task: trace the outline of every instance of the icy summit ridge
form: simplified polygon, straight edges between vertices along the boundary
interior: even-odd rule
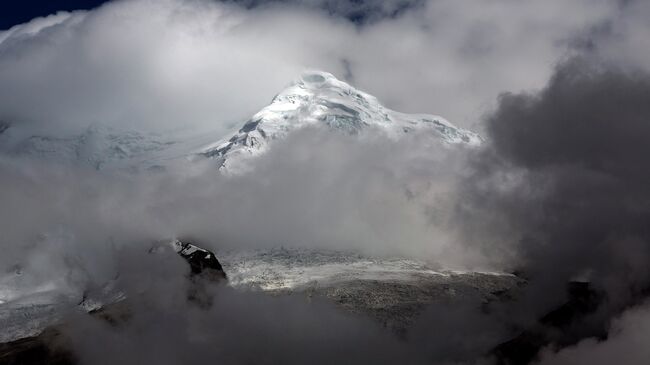
[[[244,159],[264,153],[273,141],[283,138],[292,131],[305,126],[319,124],[354,134],[368,127],[378,128],[386,132],[388,136],[394,137],[414,131],[429,131],[439,138],[444,144],[455,144],[478,145],[483,140],[475,133],[455,126],[440,116],[425,114],[408,114],[396,112],[385,107],[375,97],[339,80],[330,73],[319,71],[307,71],[297,80],[273,98],[271,103],[250,118],[232,137],[207,146],[200,151],[203,156],[219,159],[222,167],[229,168],[234,166]]]
[[[311,125],[319,125],[350,134],[359,134],[367,130],[380,131],[395,140],[407,133],[416,132],[432,137],[433,142],[445,145],[479,145],[482,140],[477,134],[455,126],[440,116],[424,114],[404,114],[386,108],[375,97],[339,80],[330,73],[309,70],[273,98],[271,103],[254,115],[237,131],[224,136],[221,132],[195,133],[183,133],[176,131],[157,133],[116,129],[104,124],[93,124],[76,134],[64,135],[36,132],[0,120],[0,153],[65,163],[87,165],[97,169],[112,168],[123,168],[135,171],[161,171],[172,161],[193,160],[200,156],[214,158],[218,166],[232,172],[247,170],[246,159],[265,153],[274,141],[282,139],[295,130]]]

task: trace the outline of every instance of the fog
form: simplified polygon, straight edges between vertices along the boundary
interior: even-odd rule
[[[322,69],[352,82],[398,111],[439,114],[459,125],[480,129],[480,116],[491,109],[499,92],[537,89],[543,86],[557,60],[587,44],[603,42],[607,51],[622,45],[595,31],[615,21],[624,33],[642,23],[631,10],[624,23],[617,21],[621,11],[614,1],[538,2],[517,5],[507,1],[482,2],[430,1],[361,26],[319,7],[299,6],[278,2],[246,8],[234,2],[221,3],[204,0],[113,1],[91,11],[63,12],[16,26],[0,34],[0,119],[35,129],[41,134],[69,134],[95,124],[138,130],[213,130],[223,132],[237,127],[306,68]],[[631,49],[639,49],[635,34],[625,37]],[[327,7],[345,13],[345,2]]]
[[[340,1],[215,2],[198,0],[112,1],[96,9],[50,15],[0,32],[0,189],[1,273],[23,268],[25,286],[57,278],[72,292],[95,287],[115,278],[132,300],[132,320],[116,328],[70,310],[66,331],[82,363],[180,363],[205,361],[271,363],[340,362],[475,363],[511,334],[512,327],[528,325],[566,300],[565,286],[569,280],[587,280],[606,295],[606,302],[590,320],[612,326],[608,340],[585,339],[571,349],[546,348],[540,360],[543,364],[593,361],[638,363],[647,357],[638,341],[646,335],[648,270],[650,255],[648,174],[645,165],[650,136],[650,83],[648,7],[643,1],[445,1],[383,2],[378,6]],[[275,297],[223,287],[211,288],[215,304],[207,311],[185,300],[187,267],[179,260],[146,254],[154,241],[186,236],[217,253],[227,250],[290,247],[356,251],[367,255],[414,258],[444,269],[520,272],[529,280],[521,297],[487,314],[478,302],[456,307],[437,304],[425,310],[406,338],[397,338],[363,316],[352,316],[329,303],[297,296]],[[458,125],[474,128],[486,138],[482,147],[449,146],[421,132],[392,139],[371,128],[355,136],[318,127],[301,128],[251,162],[251,169],[244,174],[225,174],[212,160],[185,156],[167,162],[163,169],[96,168],[85,161],[59,161],[15,152],[14,147],[30,136],[70,137],[95,126],[178,135],[221,134],[238,128],[306,68],[325,70],[372,94],[395,111],[439,114]]]
[[[97,245],[139,241],[144,245],[163,238],[191,236],[212,248],[267,248],[281,246],[361,250],[369,254],[410,256],[434,260],[449,267],[479,264],[452,244],[453,237],[447,235],[455,182],[462,170],[462,148],[431,144],[431,136],[410,135],[398,140],[390,139],[377,131],[370,131],[362,138],[320,128],[306,128],[295,133],[254,161],[252,171],[241,175],[223,174],[212,160],[190,162],[182,159],[172,164],[163,172],[134,172],[119,169],[95,170],[90,167],[66,164],[44,163],[28,158],[13,158],[2,161],[1,197],[11,209],[3,210],[4,232],[9,241],[14,242],[7,250],[20,252],[22,247],[42,234],[68,235],[81,250],[91,250]]]
[[[565,301],[564,284],[571,280],[587,281],[606,294],[606,301],[588,322],[605,323],[645,297],[649,283],[647,264],[650,245],[646,222],[648,217],[647,172],[643,167],[650,133],[650,111],[646,105],[650,93],[650,75],[643,70],[614,67],[598,60],[578,57],[560,64],[546,88],[535,94],[501,94],[498,110],[486,119],[491,144],[470,163],[472,172],[461,188],[459,216],[464,222],[465,243],[493,251],[515,252],[519,268],[530,280],[521,302],[511,315],[536,318]],[[624,350],[616,345],[620,339],[614,328],[611,339],[603,344],[603,351]],[[623,327],[630,316],[644,316],[642,309],[623,317]],[[634,354],[614,353],[609,358],[620,356],[641,356],[643,349]],[[567,359],[581,352],[568,350],[559,358]],[[592,341],[578,347],[600,347]]]

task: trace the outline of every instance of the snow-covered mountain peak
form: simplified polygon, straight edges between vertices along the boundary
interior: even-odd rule
[[[398,138],[405,133],[416,132],[431,133],[446,144],[479,145],[482,139],[475,133],[455,126],[440,116],[424,114],[407,114],[396,112],[385,107],[373,96],[357,89],[326,72],[318,71],[308,71],[272,99],[271,103],[254,115],[231,137],[205,147],[200,152],[203,156],[219,159],[221,166],[229,170],[238,170],[243,160],[264,153],[274,141],[284,137],[294,130],[311,125],[325,125],[333,129],[355,134],[369,127],[381,130],[392,138]]]
[[[418,133],[431,136],[434,143],[438,140],[443,144],[477,145],[481,143],[481,138],[473,132],[455,126],[439,116],[423,114],[404,114],[386,108],[373,96],[357,89],[329,73],[320,71],[307,71],[272,99],[271,103],[254,115],[237,131],[224,137],[222,131],[181,133],[172,131],[159,133],[130,130],[119,130],[103,124],[94,124],[85,129],[69,135],[55,135],[0,121],[0,153],[74,164],[89,165],[97,169],[112,168],[124,168],[137,171],[148,170],[160,171],[172,161],[200,156],[214,158],[220,166],[231,172],[244,171],[248,168],[245,160],[266,152],[275,141],[282,139],[295,130],[312,125],[324,126],[347,134],[356,135],[368,130],[379,131],[395,141],[407,133]]]

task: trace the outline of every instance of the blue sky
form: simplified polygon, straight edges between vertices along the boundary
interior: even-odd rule
[[[13,26],[30,20],[36,17],[44,16],[64,10],[91,9],[107,1],[104,0],[58,0],[54,1],[32,0],[22,0],[18,1],[5,1],[0,7],[0,29],[7,29]]]

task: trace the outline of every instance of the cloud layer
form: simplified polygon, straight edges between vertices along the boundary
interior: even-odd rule
[[[2,273],[20,262],[34,283],[56,275],[78,289],[101,284],[121,273],[134,285],[151,287],[132,325],[117,331],[79,318],[69,331],[86,363],[109,359],[121,362],[184,362],[219,355],[236,364],[252,348],[264,350],[262,359],[302,362],[314,354],[328,363],[333,352],[358,362],[402,359],[409,354],[440,361],[484,354],[511,324],[525,323],[563,302],[566,281],[578,278],[591,280],[609,299],[596,320],[606,323],[639,299],[649,285],[648,174],[645,165],[650,135],[650,67],[644,42],[650,31],[645,22],[650,8],[642,2],[588,1],[427,1],[393,15],[355,23],[324,5],[297,7],[284,1],[256,7],[196,0],[115,1],[88,12],[60,13],[0,32],[0,118],[18,133],[69,136],[96,124],[122,129],[224,132],[238,126],[306,67],[328,70],[371,93],[397,111],[437,113],[460,125],[474,125],[485,132],[488,140],[483,148],[471,151],[440,147],[421,135],[409,135],[396,142],[371,131],[358,137],[315,128],[302,129],[255,161],[251,174],[224,177],[208,161],[171,163],[165,172],[98,171],[74,165],[51,165],[39,160],[0,156],[0,201],[6,209],[0,210],[3,251],[0,261]],[[311,307],[294,298],[280,299],[217,290],[213,312],[198,312],[172,296],[184,290],[182,280],[159,281],[182,276],[183,267],[171,265],[149,272],[133,261],[156,239],[188,235],[212,249],[273,247],[281,245],[358,250],[373,254],[413,256],[453,268],[520,270],[531,279],[524,297],[508,309],[508,322],[471,309],[437,308],[422,318],[415,341],[406,345],[321,303]],[[635,320],[646,321],[644,309],[623,315],[620,334],[601,344],[589,341],[556,356],[569,360],[592,348],[616,355],[627,348],[621,338],[638,338],[646,330],[630,328]],[[112,354],[105,356],[89,338],[101,338]],[[433,336],[442,329],[475,337]],[[217,350],[203,343],[205,339],[225,345]],[[130,338],[139,340],[145,351],[131,345]],[[180,342],[185,347],[167,352]]]
[[[92,124],[103,124],[123,128],[165,130],[170,129],[224,130],[237,126],[266,103],[305,68],[321,69],[349,79],[357,86],[377,96],[391,108],[407,112],[424,112],[441,115],[462,126],[476,126],[480,116],[492,106],[495,96],[502,91],[530,90],[543,86],[556,61],[576,48],[576,43],[597,42],[595,30],[612,23],[633,48],[640,21],[632,13],[619,22],[619,5],[612,1],[540,2],[517,4],[506,1],[482,2],[430,1],[388,17],[360,26],[337,15],[346,11],[328,12],[326,8],[346,9],[344,4],[298,7],[282,2],[252,7],[198,0],[134,0],[112,2],[89,12],[61,13],[20,25],[0,34],[0,118],[9,122],[34,126],[42,133],[66,134]],[[392,9],[394,2],[385,2],[385,7]],[[604,48],[612,49],[614,41]]]

